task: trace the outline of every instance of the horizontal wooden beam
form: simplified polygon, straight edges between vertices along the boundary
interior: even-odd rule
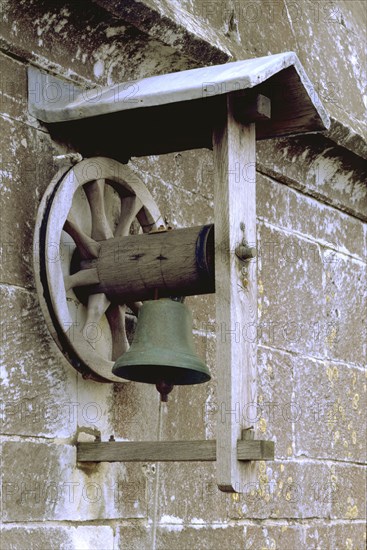
[[[80,296],[94,294],[104,293],[115,301],[123,302],[153,299],[157,290],[160,297],[214,293],[215,289],[214,282],[214,226],[210,224],[202,226],[111,238],[98,243],[100,249],[98,258],[90,261],[81,260],[80,265],[81,270],[75,285],[79,287],[78,281],[83,279],[83,272],[87,270],[90,274],[93,268],[97,270],[99,281],[95,285],[93,280],[84,290],[78,290]],[[68,282],[73,283],[73,275]]]
[[[216,440],[187,440],[185,441],[164,441],[130,442],[85,442],[77,444],[77,461],[82,462],[146,462],[193,461],[216,461]],[[237,458],[242,461],[259,460],[274,460],[274,445],[273,441],[255,440],[239,440],[237,444]]]

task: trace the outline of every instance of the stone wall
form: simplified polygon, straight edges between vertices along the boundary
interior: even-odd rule
[[[366,453],[366,318],[367,198],[366,173],[361,157],[365,152],[363,89],[366,82],[362,60],[366,34],[364,3],[359,1],[227,2],[146,0],[79,2],[1,0],[0,60],[1,64],[1,326],[2,362],[1,433],[2,508],[0,549],[177,550],[230,548],[252,550],[334,549],[359,550],[365,549]],[[56,170],[53,156],[68,149],[66,145],[53,143],[45,127],[27,113],[26,69],[29,63],[82,85],[94,83],[103,85],[235,59],[265,55],[294,49],[332,117],[332,129],[324,136],[313,135],[258,143],[257,207],[258,221],[258,414],[254,421],[257,435],[276,441],[276,460],[258,465],[258,482],[239,495],[218,492],[214,464],[76,464],[75,442],[100,431],[105,441],[110,435],[127,440],[214,438],[216,406],[214,296],[188,298],[193,314],[196,349],[212,370],[213,381],[201,386],[176,388],[160,415],[157,390],[137,384],[103,384],[83,379],[65,360],[49,334],[39,306],[32,266],[32,243],[36,213],[42,196]],[[213,222],[212,152],[201,150],[130,160],[130,166],[140,174],[171,226],[182,227]]]

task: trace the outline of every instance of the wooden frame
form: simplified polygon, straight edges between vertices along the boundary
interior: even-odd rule
[[[217,445],[215,440],[207,440],[193,441],[188,440],[184,441],[161,441],[127,442],[103,442],[77,443],[77,462],[159,462],[182,461],[216,461],[218,457]],[[236,448],[236,456],[239,461],[243,462],[274,459],[274,445],[273,441],[238,440]]]
[[[47,125],[54,140],[68,143],[84,156],[94,156],[98,152],[126,163],[131,157],[165,153],[205,147],[213,148],[215,171],[215,277],[217,326],[218,428],[217,441],[171,442],[78,443],[78,461],[217,460],[218,487],[223,491],[242,492],[245,485],[254,480],[254,461],[273,459],[275,446],[270,442],[253,440],[251,409],[256,406],[256,345],[257,299],[256,262],[251,261],[256,247],[256,184],[255,180],[256,140],[326,130],[330,124],[329,118],[296,55],[292,51],[280,54],[142,79],[133,91],[128,83],[120,83],[109,89],[97,90],[98,102],[86,99],[82,89],[75,87],[72,101],[64,91],[63,81],[29,67],[29,112]],[[106,306],[103,292],[109,293],[111,284],[122,287],[110,267],[97,259],[100,241],[107,236],[94,236],[95,243],[79,235],[79,241],[89,263],[84,273],[71,274],[67,282],[70,289],[86,281],[90,285],[100,285],[102,293],[94,295],[91,311],[97,310],[98,317]],[[35,98],[34,90],[42,91],[50,85],[56,86],[60,93],[57,101],[51,101],[41,93]],[[102,196],[97,183],[93,190],[100,203]],[[100,296],[100,308],[94,308],[94,296]],[[121,139],[115,140],[115,132],[120,132]],[[69,234],[73,234],[74,228],[69,224]],[[108,258],[108,245],[103,245]],[[129,128],[129,132],[121,132],[121,128]],[[99,280],[103,269],[104,281]]]
[[[218,486],[222,491],[241,492],[240,488],[253,481],[254,469],[253,464],[243,464],[238,461],[236,443],[243,428],[249,428],[252,424],[246,418],[246,410],[249,405],[256,402],[256,343],[248,341],[245,330],[250,326],[256,326],[257,316],[257,293],[256,262],[241,261],[234,252],[244,241],[256,246],[256,156],[255,123],[242,124],[236,120],[234,111],[235,97],[229,93],[224,99],[213,134],[213,145],[215,172],[214,214],[215,220],[215,266],[217,345],[218,406],[217,437],[217,474]]]

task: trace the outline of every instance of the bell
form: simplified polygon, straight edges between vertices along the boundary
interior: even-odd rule
[[[192,331],[192,323],[191,312],[183,303],[167,299],[145,301],[140,311],[135,333],[130,349],[121,356],[115,363],[112,371],[116,376],[133,381],[155,384],[164,401],[174,385],[187,385],[203,383],[211,379],[208,368],[195,353]]]

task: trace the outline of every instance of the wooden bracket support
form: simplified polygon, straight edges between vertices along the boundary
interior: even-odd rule
[[[252,90],[250,91],[246,90],[239,93],[234,99],[234,114],[236,119],[240,122],[248,123],[271,118],[271,102],[269,98]]]
[[[238,459],[237,442],[241,437],[242,431],[250,428],[254,418],[252,413],[257,400],[256,389],[256,374],[257,353],[256,336],[252,337],[257,321],[257,283],[256,262],[243,262],[239,257],[241,244],[248,243],[252,251],[256,246],[256,148],[255,123],[250,120],[247,124],[239,122],[236,117],[238,98],[236,94],[227,94],[223,99],[222,110],[218,112],[213,134],[213,146],[215,173],[214,184],[215,252],[216,320],[217,331],[216,336],[217,389],[218,414],[217,429],[217,481],[219,489],[226,492],[241,492],[241,488],[256,480],[256,472],[253,462],[241,463]],[[258,103],[257,99],[249,110],[256,113]]]
[[[87,99],[81,88],[76,88],[71,99],[65,82],[33,67],[28,68],[29,113],[48,125],[52,138],[65,142],[88,158],[56,174],[43,199],[38,216],[34,259],[38,272],[36,288],[53,338],[78,370],[99,380],[120,381],[111,373],[112,357],[118,357],[127,347],[124,304],[148,298],[152,289],[159,289],[159,295],[181,295],[216,292],[216,347],[218,420],[216,441],[78,443],[78,461],[216,460],[218,488],[223,491],[238,492],[256,479],[255,460],[274,459],[274,443],[255,440],[252,429],[257,407],[256,381],[257,371],[257,263],[253,259],[256,255],[256,140],[321,131],[329,128],[330,120],[296,55],[292,51],[279,54],[141,79],[131,102],[130,83],[119,83],[111,88],[98,89]],[[130,235],[131,224],[136,218],[145,233],[164,224],[160,212],[148,190],[134,172],[110,158],[127,163],[128,158],[212,147],[214,160],[214,271],[212,248],[213,231],[183,230],[172,234],[136,236]],[[83,331],[75,331],[75,338],[70,339],[65,328],[66,319],[72,319],[66,294],[71,289],[81,304],[88,303],[85,327],[106,318],[111,324],[112,344],[104,355],[87,341]],[[67,266],[66,278],[59,262],[47,261],[47,247],[58,243],[67,246],[63,232],[77,245],[79,255],[73,255],[76,265]],[[73,209],[73,197],[82,186],[91,209],[92,229],[90,236],[69,216]],[[104,207],[113,196],[104,193],[105,183],[113,186],[121,200],[120,217],[114,236]],[[57,101],[33,92],[49,86],[63,91]],[[124,126],[132,131],[120,133],[119,141],[114,136]],[[88,288],[86,297],[81,295],[83,286]],[[97,152],[111,158],[93,157]],[[74,206],[84,212],[77,199]]]
[[[216,440],[203,440],[189,441],[164,441],[142,442],[90,442],[77,444],[77,462],[147,462],[192,461],[213,461],[217,460]],[[238,440],[236,450],[237,460],[242,461],[274,460],[274,445],[273,441],[251,440]]]

